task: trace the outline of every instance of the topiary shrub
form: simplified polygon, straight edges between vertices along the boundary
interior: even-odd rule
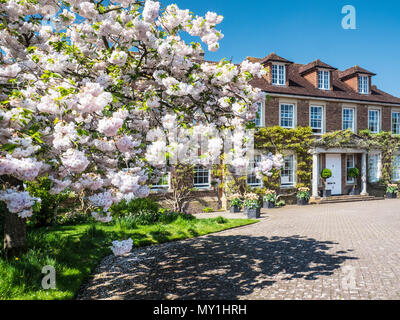
[[[332,178],[332,171],[329,169],[326,168],[322,170],[321,173],[321,178],[325,180],[330,178],[331,176]]]
[[[360,172],[358,168],[350,168],[347,173],[348,177],[355,179],[356,179],[360,176]]]

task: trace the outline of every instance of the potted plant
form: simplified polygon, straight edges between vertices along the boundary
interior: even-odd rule
[[[321,171],[321,177],[323,181],[324,185],[324,188],[322,192],[322,197],[330,197],[331,195],[331,190],[327,190],[326,187],[326,180],[332,177],[332,171],[329,169],[326,168]]]
[[[272,190],[266,190],[265,194],[263,198],[263,208],[267,209],[271,208],[275,208],[275,205],[278,197],[277,196],[276,191]]]
[[[306,187],[300,187],[299,189],[298,187],[297,198],[297,204],[300,205],[308,205],[310,197],[310,189]]]
[[[399,189],[397,184],[388,184],[386,191],[386,194],[387,198],[393,199],[397,198],[397,196]]]
[[[230,197],[229,205],[230,203],[230,212],[233,213],[239,213],[241,210],[242,205],[243,205],[240,194],[235,194]]]
[[[245,193],[245,198],[244,202],[245,212],[247,215],[249,219],[255,219],[260,218],[260,207],[259,198],[257,194],[253,193],[247,193],[246,195]]]
[[[348,177],[354,179],[355,183],[353,186],[352,191],[351,189],[350,195],[359,195],[360,193],[360,191],[357,187],[356,189],[357,184],[357,180],[360,175],[360,172],[358,168],[350,168],[347,173]]]

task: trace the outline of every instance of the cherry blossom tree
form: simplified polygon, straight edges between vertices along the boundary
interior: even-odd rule
[[[189,10],[182,10],[175,4],[165,7],[157,1],[120,0],[116,1],[46,0],[1,0],[0,5],[0,145],[0,177],[1,181],[0,200],[6,204],[4,250],[13,256],[25,248],[25,220],[33,214],[33,207],[41,200],[32,196],[24,189],[24,183],[47,175],[53,182],[51,192],[57,194],[69,189],[78,193],[85,191],[95,219],[106,222],[112,220],[108,208],[121,200],[148,196],[151,184],[159,179],[165,159],[179,163],[195,146],[189,148],[185,134],[202,136],[209,142],[206,154],[201,161],[210,163],[212,158],[221,154],[224,141],[216,134],[227,128],[242,128],[255,117],[257,110],[256,102],[265,98],[261,91],[248,84],[253,78],[263,76],[266,71],[262,65],[245,61],[238,66],[224,60],[217,63],[204,61],[203,43],[209,51],[216,51],[223,36],[217,28],[224,18],[210,11],[203,17],[193,15]],[[185,33],[202,41],[187,44],[181,38]],[[240,165],[244,164],[243,153],[237,153],[233,160]]]

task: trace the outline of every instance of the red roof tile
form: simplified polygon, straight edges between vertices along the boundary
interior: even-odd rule
[[[276,86],[268,83],[265,78],[255,79],[252,82],[253,86],[257,87],[270,94],[279,94],[300,96],[331,99],[338,99],[370,102],[375,103],[384,103],[400,105],[400,99],[380,90],[375,86],[371,86],[371,94],[360,94],[354,90],[340,79],[343,73],[332,67],[317,60],[312,63],[313,66],[325,65],[330,67],[332,74],[332,80],[333,90],[320,90],[314,86],[301,75],[301,73],[310,68],[310,64],[306,65],[293,63],[287,65],[288,86]]]

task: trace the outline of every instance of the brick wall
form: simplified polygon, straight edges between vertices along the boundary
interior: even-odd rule
[[[327,102],[326,105],[326,132],[340,130],[342,129],[342,104],[335,102]]]
[[[316,88],[318,88],[318,73],[315,69],[315,71],[309,73],[305,75],[304,74],[304,78],[308,81]]]
[[[326,107],[325,114],[326,118],[325,122],[326,126],[326,131],[329,132],[338,130],[342,130],[342,110],[344,103],[338,102],[329,102],[325,102]],[[272,97],[266,101],[265,118],[265,123],[267,127],[279,125],[279,97]],[[310,108],[310,99],[296,99],[297,105],[297,126],[309,126],[310,124],[309,116]],[[357,131],[368,129],[368,105],[361,104],[357,104],[357,120],[356,125]],[[383,106],[381,108],[382,126],[382,130],[387,131],[391,131],[391,114],[392,108]]]
[[[310,106],[310,101],[308,100],[299,99],[298,101],[297,99],[297,125],[305,127],[310,125],[310,119],[309,121],[310,114],[309,116]]]
[[[385,131],[391,131],[391,108],[389,107],[382,107],[382,130]]]
[[[266,101],[265,112],[265,123],[267,127],[280,125],[279,124],[279,98],[273,97],[270,98],[270,99]]]

